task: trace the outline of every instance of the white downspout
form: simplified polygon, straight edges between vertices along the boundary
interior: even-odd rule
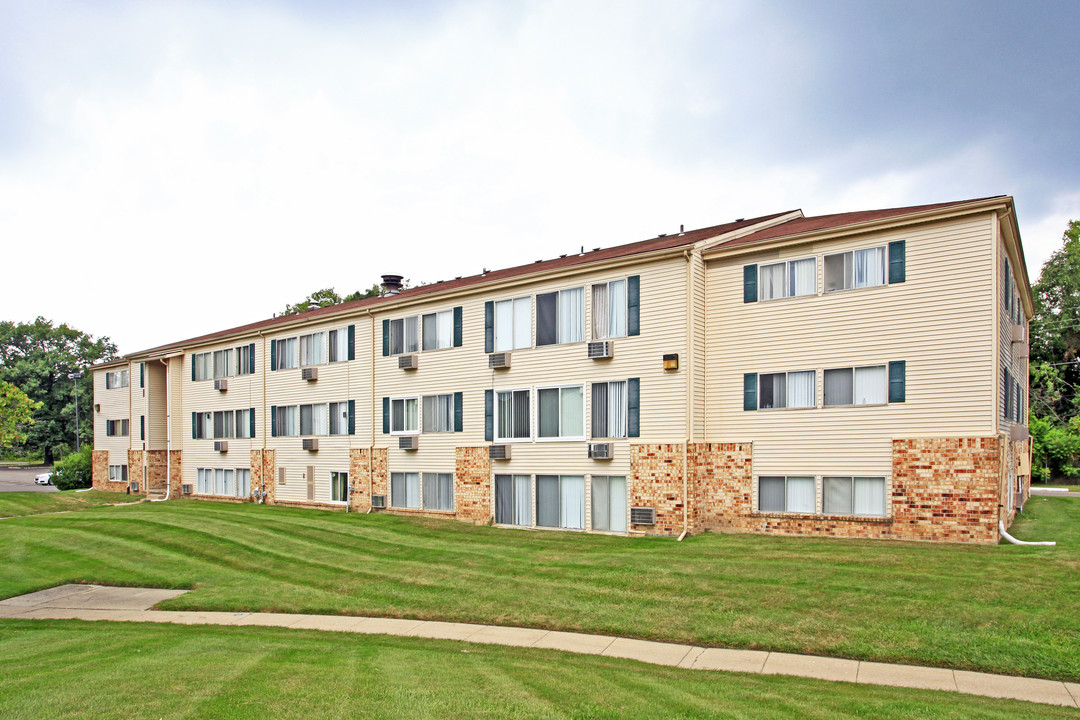
[[[171,378],[171,370],[168,358],[158,358],[165,365],[166,375],[166,402],[167,424],[166,458],[167,462],[166,489],[166,497],[158,499],[151,499],[151,502],[167,501],[170,497],[171,491],[171,390],[170,382]]]
[[[1014,545],[1035,546],[1056,546],[1056,542],[1052,541],[1032,542],[1019,540],[1010,535],[1006,530],[1003,520],[999,520],[999,531],[1003,538]]]
[[[683,254],[686,261],[686,312],[687,366],[686,370],[687,384],[686,394],[687,406],[687,419],[686,436],[683,446],[682,481],[683,489],[683,529],[677,541],[681,542],[688,533],[688,509],[689,505],[688,484],[688,447],[692,439],[694,418],[693,417],[693,342],[694,344],[692,317],[693,289],[693,280],[692,257],[690,251],[686,250]]]

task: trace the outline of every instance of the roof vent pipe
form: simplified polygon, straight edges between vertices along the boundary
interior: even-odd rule
[[[382,277],[382,282],[383,290],[385,295],[395,295],[401,292],[402,288],[402,283],[403,275],[384,274]]]

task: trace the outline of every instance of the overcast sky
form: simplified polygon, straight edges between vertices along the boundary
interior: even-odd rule
[[[1080,2],[803,2],[464,1],[460,2],[65,2],[0,0],[0,320],[28,320],[40,315],[113,339],[124,353],[265,318],[328,285],[343,293],[372,286],[384,272],[430,282],[679,230],[796,208],[809,215],[1013,194],[1033,280],[1080,205]]]

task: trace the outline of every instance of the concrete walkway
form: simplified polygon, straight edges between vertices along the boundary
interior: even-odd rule
[[[188,591],[114,587],[71,584],[0,601],[0,618],[101,620],[135,622],[280,627],[369,634],[385,634],[559,650],[576,653],[626,658],[653,664],[692,669],[783,675],[867,684],[948,691],[1080,708],[1080,684],[946,669],[909,666],[762,651],[708,648],[607,636],[524,628],[429,621],[365,617],[237,612],[165,611],[151,610],[154,605]]]
[[[1031,489],[1031,496],[1048,497],[1080,497],[1080,491],[1065,490],[1061,489],[1042,488],[1033,486]]]

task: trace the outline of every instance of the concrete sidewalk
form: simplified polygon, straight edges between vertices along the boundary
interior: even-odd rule
[[[867,684],[948,691],[1080,708],[1080,684],[946,669],[880,663],[762,651],[711,648],[569,632],[445,622],[365,617],[236,612],[160,611],[151,609],[155,604],[187,592],[182,590],[110,587],[91,585],[65,585],[0,601],[0,618],[35,619],[66,619],[220,625],[248,625],[369,634],[385,634],[547,649],[631,659],[647,663],[692,669],[782,675]]]

